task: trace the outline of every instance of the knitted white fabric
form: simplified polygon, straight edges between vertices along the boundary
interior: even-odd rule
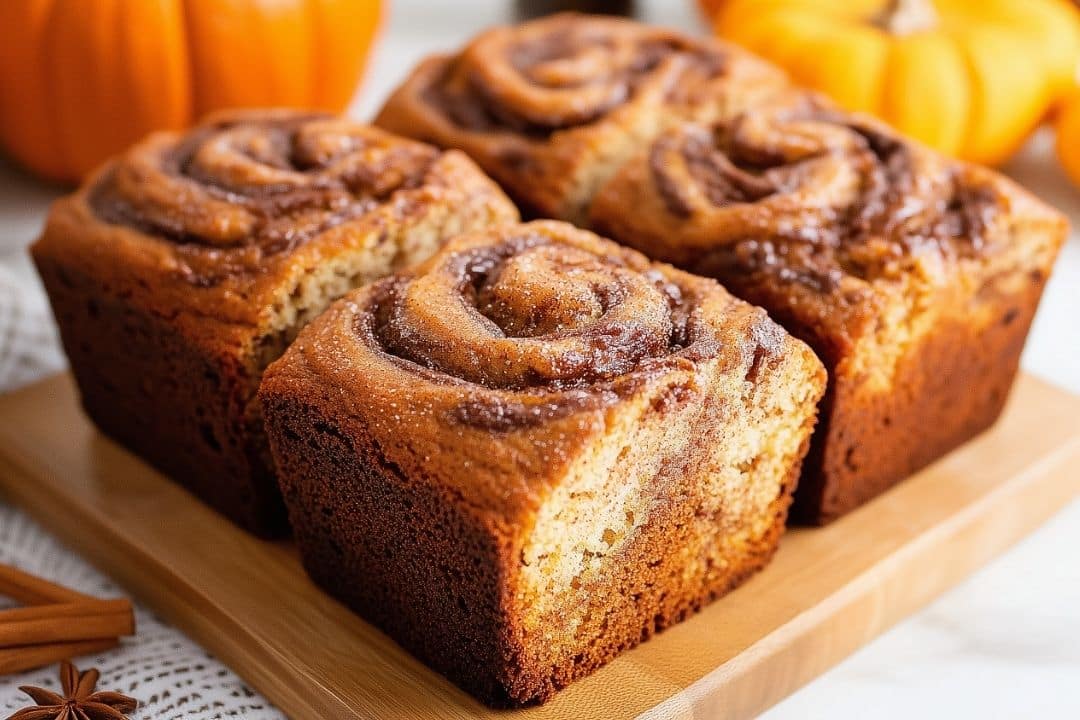
[[[65,363],[60,349],[48,304],[37,278],[28,272],[18,272],[0,261],[0,392],[13,389],[61,369]]]

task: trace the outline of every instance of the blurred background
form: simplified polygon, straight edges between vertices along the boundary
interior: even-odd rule
[[[24,251],[39,230],[49,202],[103,157],[157,126],[183,127],[204,109],[225,105],[299,104],[341,109],[367,120],[416,62],[429,53],[457,48],[483,28],[566,7],[634,14],[639,19],[700,34],[716,32],[780,63],[801,82],[815,86],[850,108],[874,112],[944,152],[997,166],[1080,224],[1080,161],[1080,101],[1074,88],[1080,44],[1080,20],[1070,0],[695,0],[393,0],[230,0],[130,0],[95,4],[0,0],[0,26],[8,31],[0,47],[0,347],[0,392],[62,368],[47,305]],[[1074,503],[1055,520],[978,575],[770,711],[768,718],[1080,717],[1080,562],[1080,505]],[[1080,394],[1080,238],[1074,229],[1047,288],[1024,358],[1025,369]]]
[[[948,154],[996,165],[1054,205],[1080,220],[1080,192],[1068,177],[1080,182],[1080,94],[1075,87],[1080,44],[1080,12],[1071,0],[384,0],[122,0],[83,7],[69,2],[0,1],[0,27],[21,28],[0,44],[0,313],[48,317],[23,249],[37,233],[47,203],[101,161],[157,127],[183,128],[208,109],[240,105],[299,105],[341,110],[367,120],[413,65],[428,53],[458,48],[482,28],[559,10],[605,11],[735,41],[785,67],[800,83],[816,87],[851,109],[872,112]],[[1072,315],[1080,303],[1080,242],[1074,238],[1064,250],[1028,344],[1026,368],[1080,393],[1080,330]],[[62,362],[54,347],[42,347],[35,332],[18,357],[0,343],[0,389],[24,382]]]

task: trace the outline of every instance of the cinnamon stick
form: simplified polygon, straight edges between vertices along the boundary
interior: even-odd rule
[[[90,599],[74,602],[18,608],[0,611],[0,648],[20,646],[111,638],[134,633],[134,618],[131,603],[127,599],[107,600]]]
[[[37,645],[24,647],[0,649],[0,675],[25,671],[42,667],[83,655],[101,652],[112,649],[119,644],[118,638]]]
[[[9,565],[0,564],[0,595],[8,596],[20,603],[31,605],[39,605],[49,603],[61,603],[82,601],[92,599],[90,596],[48,581],[17,569]]]

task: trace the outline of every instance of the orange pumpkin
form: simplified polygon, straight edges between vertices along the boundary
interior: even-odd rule
[[[111,154],[115,154],[151,130],[182,128],[207,111],[236,106],[277,105],[341,111],[355,90],[379,22],[381,0],[93,0],[0,0],[0,27],[5,29],[0,48],[0,145],[19,162],[49,179],[76,181]]]
[[[712,4],[717,32],[786,68],[798,82],[824,92],[849,109],[876,114],[908,134],[947,153],[985,163],[1002,162],[1017,148],[1071,83],[1080,57],[1080,16],[1067,0],[700,0]]]
[[[1064,169],[1075,185],[1080,186],[1080,88],[1078,88],[1061,104],[1056,115],[1055,122],[1057,134],[1056,139],[1057,155]]]
[[[704,16],[711,21],[718,13],[725,0],[698,0],[698,7]]]

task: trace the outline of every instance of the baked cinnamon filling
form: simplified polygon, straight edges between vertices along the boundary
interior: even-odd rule
[[[689,86],[724,74],[727,57],[715,48],[696,45],[688,40],[620,21],[597,18],[585,24],[563,16],[512,29],[502,28],[490,31],[476,41],[438,77],[426,91],[426,101],[439,108],[458,126],[481,132],[505,130],[542,140],[556,131],[593,122],[633,99],[644,83],[659,83],[673,102]]]
[[[709,127],[687,124],[658,138],[650,151],[649,170],[669,212],[685,219],[704,211],[715,213],[707,261],[713,270],[726,267],[735,272],[772,274],[830,293],[844,274],[867,280],[892,274],[907,261],[931,251],[946,258],[972,256],[983,249],[991,227],[1004,212],[995,193],[936,155],[896,138],[878,125],[801,102],[794,109],[741,115],[731,122]]]
[[[230,275],[257,272],[266,257],[289,252],[321,233],[366,214],[399,189],[419,187],[439,153],[432,147],[390,139],[381,132],[328,116],[287,114],[277,118],[265,114],[222,122],[195,130],[178,143],[145,143],[135,148],[107,170],[91,191],[89,202],[96,215],[105,222],[124,225],[175,243],[184,279],[196,286],[214,286]]]
[[[561,390],[618,378],[633,372],[657,367],[657,363],[705,359],[716,354],[715,336],[694,316],[695,293],[670,282],[643,262],[636,268],[620,257],[596,255],[583,248],[557,242],[548,236],[528,235],[507,240],[500,245],[480,247],[445,257],[419,275],[384,282],[369,315],[371,326],[361,330],[386,353],[469,382],[500,389],[542,388]]]
[[[702,319],[702,288],[670,279],[637,253],[600,253],[565,225],[540,223],[541,232],[526,232],[495,243],[475,243],[441,254],[415,272],[380,282],[372,291],[354,326],[363,343],[429,382],[475,387],[453,415],[455,421],[504,431],[616,402],[640,388],[650,377],[716,358],[722,348],[717,329]],[[752,332],[744,339],[746,356],[778,352],[778,337]]]

